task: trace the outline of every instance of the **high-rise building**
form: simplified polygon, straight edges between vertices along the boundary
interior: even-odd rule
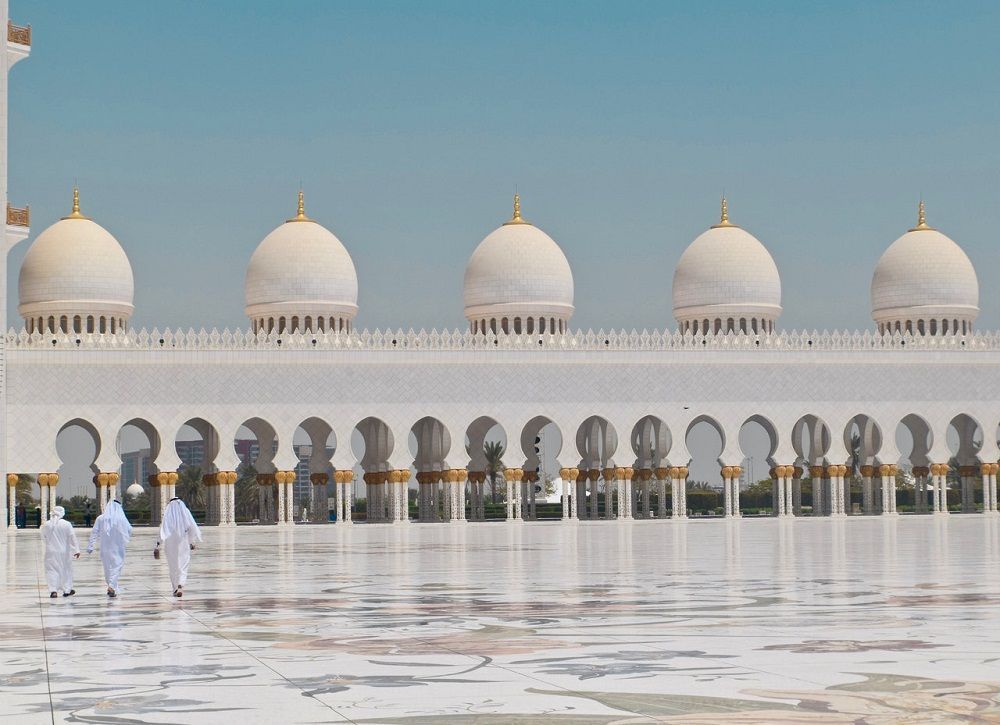
[[[122,461],[121,472],[121,490],[123,491],[134,483],[138,483],[145,488],[151,471],[150,448],[146,448],[121,454]]]

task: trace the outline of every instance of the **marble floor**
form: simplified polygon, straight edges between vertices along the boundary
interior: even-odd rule
[[[261,527],[205,531],[184,600],[171,599],[165,563],[152,560],[153,531],[135,530],[119,600],[106,599],[97,554],[76,563],[77,597],[49,601],[41,575],[41,544],[36,530],[0,538],[0,717],[12,722],[161,723],[603,723],[1000,721],[1000,519],[974,515],[879,518],[606,523],[302,526],[289,530]]]

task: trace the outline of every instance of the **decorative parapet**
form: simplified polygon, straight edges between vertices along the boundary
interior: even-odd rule
[[[7,350],[104,350],[139,351],[202,350],[208,351],[267,350],[296,352],[323,351],[512,351],[524,352],[669,351],[807,352],[812,351],[1000,351],[1000,331],[950,336],[923,336],[897,333],[882,335],[872,332],[783,331],[771,334],[721,333],[704,336],[665,331],[581,331],[560,335],[477,334],[467,331],[362,330],[345,333],[271,335],[244,330],[159,330],[155,328],[113,334],[54,334],[9,330],[6,339]]]
[[[8,202],[6,212],[6,224],[13,226],[30,227],[30,206],[26,206],[22,208],[14,207]]]
[[[31,46],[31,24],[24,26],[15,25],[12,21],[8,21],[8,42],[15,43],[27,46]]]

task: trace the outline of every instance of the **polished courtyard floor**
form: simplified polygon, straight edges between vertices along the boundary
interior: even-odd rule
[[[0,543],[0,715],[14,722],[165,723],[303,723],[336,722],[423,723],[864,722],[1000,720],[1000,520],[976,515],[881,518],[552,524],[298,526],[291,530],[260,527],[205,531],[206,542],[195,554],[188,595],[180,601],[170,598],[165,563],[152,560],[153,531],[136,529],[119,600],[105,599],[97,554],[77,563],[77,597],[49,601],[40,577],[41,547],[37,531],[21,532]]]

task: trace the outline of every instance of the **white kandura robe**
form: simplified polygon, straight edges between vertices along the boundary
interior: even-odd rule
[[[132,527],[128,521],[121,504],[116,501],[110,501],[105,510],[96,520],[88,543],[88,552],[92,552],[95,547],[95,542],[99,544],[101,561],[104,569],[105,579],[109,588],[117,592],[119,579],[124,563],[127,543],[130,539]]]
[[[50,592],[60,592],[67,593],[73,589],[73,577],[72,564],[73,556],[81,552],[72,525],[60,516],[53,516],[41,528],[41,534],[45,544],[44,564],[46,579]]]
[[[173,498],[164,511],[160,531],[160,539],[168,565],[171,585],[174,590],[186,584],[189,564],[191,557],[191,545],[202,540],[200,530],[191,513],[182,500]]]

